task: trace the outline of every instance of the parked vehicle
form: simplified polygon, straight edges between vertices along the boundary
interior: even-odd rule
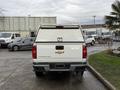
[[[85,40],[85,42],[88,46],[88,44],[94,45],[95,44],[95,40],[94,36],[84,36]]]
[[[112,38],[112,33],[110,32],[102,32],[102,37],[101,35],[102,39],[111,38]]]
[[[31,37],[26,37],[28,38],[18,38],[16,39],[8,45],[8,50],[11,51],[25,50],[32,50],[32,46],[34,41]]]
[[[17,39],[15,38],[20,37],[20,34],[16,32],[0,32],[0,46],[3,47],[7,47],[7,45],[13,41],[15,40],[13,39]]]
[[[78,26],[73,25],[73,26],[68,25],[66,26],[56,26],[53,25],[49,26],[41,26],[38,32],[38,34],[36,38],[35,42],[32,49],[33,65],[34,71],[37,77],[44,75],[43,74],[43,72],[54,71],[60,72],[63,71],[68,71],[76,74],[81,79],[85,70],[87,63],[87,49],[85,45],[85,41],[82,34],[80,27]]]
[[[115,36],[111,39],[116,42],[120,42],[120,36]]]
[[[97,39],[98,37],[97,31],[94,29],[85,29],[87,30],[83,30],[84,34],[84,36],[91,36],[95,38],[93,39]]]

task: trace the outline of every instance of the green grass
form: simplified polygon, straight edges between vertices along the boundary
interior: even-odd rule
[[[89,64],[93,67],[105,78],[119,90],[120,90],[120,57],[114,56],[109,54],[105,51],[103,52],[99,52],[101,53],[94,54],[89,57]]]

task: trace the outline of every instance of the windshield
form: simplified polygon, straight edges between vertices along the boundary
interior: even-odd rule
[[[1,33],[0,36],[0,38],[9,38],[11,35],[11,33]]]
[[[36,40],[36,42],[77,42],[81,41],[84,42],[84,41],[81,31],[78,29],[61,29],[63,30],[59,29],[53,29],[55,30],[51,29],[43,29],[39,30]]]

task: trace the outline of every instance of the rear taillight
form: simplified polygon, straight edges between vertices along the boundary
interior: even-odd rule
[[[37,49],[36,45],[33,45],[32,50],[32,58],[35,59],[37,58]]]
[[[87,58],[87,48],[84,44],[83,47],[83,58]]]

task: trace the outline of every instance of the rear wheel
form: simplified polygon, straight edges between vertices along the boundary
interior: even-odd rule
[[[19,47],[17,46],[13,46],[13,50],[12,48],[13,51],[18,51],[19,49]]]
[[[44,76],[43,72],[41,72],[35,71],[35,73],[36,77],[40,77]]]
[[[82,81],[84,71],[76,71],[76,75],[78,79],[78,80]]]

